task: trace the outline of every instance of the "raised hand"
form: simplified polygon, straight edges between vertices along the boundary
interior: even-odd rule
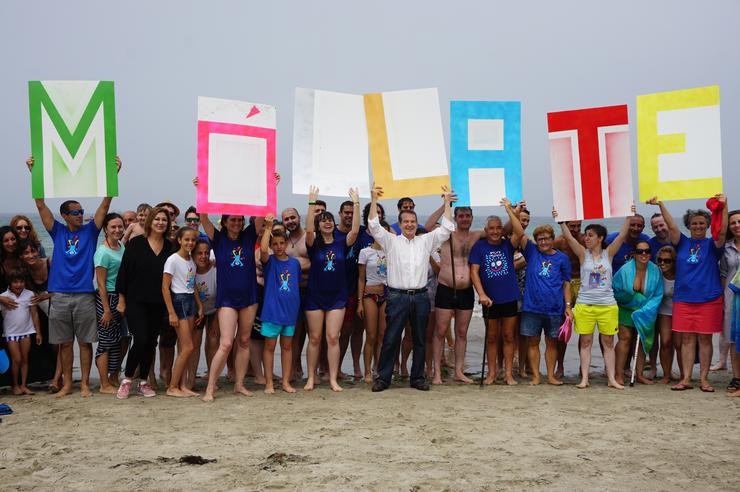
[[[117,168],[117,172],[121,172],[120,171],[122,167],[122,162],[119,156],[116,156],[115,159],[116,166]]]
[[[266,225],[269,224],[270,228],[271,228],[274,223],[274,215],[272,214],[267,214],[264,218],[265,223]]]
[[[311,185],[309,188],[309,202],[315,202],[318,197],[319,191],[318,187]]]
[[[359,203],[359,191],[357,187],[353,188],[350,188],[348,192],[349,196],[354,203]]]
[[[371,191],[371,196],[375,201],[383,196],[383,188],[380,186],[378,186],[373,183],[373,185]]]
[[[500,201],[500,205],[507,208],[511,208],[511,204],[512,205],[509,199],[505,197],[503,197]]]
[[[440,188],[442,188],[442,197],[444,202],[448,204],[450,204],[457,200],[457,195],[453,192],[452,192],[448,186],[444,185]]]
[[[28,167],[29,172],[32,171],[33,166],[34,164],[34,160],[33,156],[30,156],[26,161],[27,169]]]
[[[651,205],[660,205],[660,201],[659,201],[657,196],[652,196],[648,201],[647,199],[646,204]]]
[[[558,214],[557,210],[553,205],[552,212],[552,217],[557,220],[558,216]]]

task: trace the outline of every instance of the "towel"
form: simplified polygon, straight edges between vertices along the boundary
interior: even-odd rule
[[[648,356],[654,342],[655,330],[655,323],[663,296],[663,284],[660,269],[651,261],[647,265],[644,294],[634,292],[633,287],[636,271],[635,259],[631,259],[620,268],[613,279],[613,288],[616,299],[619,305],[634,310],[631,316],[640,339],[643,350]]]

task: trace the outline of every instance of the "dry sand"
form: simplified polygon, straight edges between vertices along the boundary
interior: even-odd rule
[[[666,385],[638,386],[621,391],[608,389],[598,374],[600,361],[595,350],[593,387],[585,390],[576,389],[577,356],[573,339],[568,357],[566,386],[496,386],[484,388],[449,383],[425,393],[405,387],[401,381],[386,392],[374,395],[366,384],[347,385],[344,392],[335,395],[325,384],[312,392],[267,396],[257,390],[253,398],[237,397],[222,389],[214,404],[158,396],[149,400],[135,395],[125,402],[100,394],[85,400],[77,393],[58,401],[46,393],[30,397],[0,396],[0,402],[11,403],[16,413],[0,423],[0,490],[62,489],[95,490],[246,490],[269,489],[473,490],[582,490],[598,488],[612,490],[739,490],[737,458],[740,449],[739,398],[725,398],[723,389],[729,379],[726,372],[711,375],[718,391],[708,395],[697,390],[673,393]],[[480,364],[481,323],[477,319],[471,329],[470,368]],[[182,464],[178,460],[187,454],[217,461],[199,465]]]

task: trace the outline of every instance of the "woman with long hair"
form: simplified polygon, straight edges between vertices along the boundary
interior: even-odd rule
[[[34,242],[38,248],[40,258],[46,258],[46,252],[30,219],[24,215],[15,215],[11,220],[9,225],[14,229],[20,241],[21,240],[29,240]]]
[[[680,333],[673,333],[672,325],[673,294],[675,283],[675,268],[676,250],[671,246],[664,246],[658,250],[656,257],[656,263],[661,272],[663,281],[663,297],[658,312],[657,324],[660,347],[659,357],[664,376],[659,380],[663,384],[669,384],[672,379],[672,371],[674,355],[676,351],[680,372],[680,377],[683,378],[683,369],[680,362]]]

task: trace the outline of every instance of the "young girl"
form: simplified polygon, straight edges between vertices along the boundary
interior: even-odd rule
[[[4,323],[4,335],[12,364],[11,370],[13,395],[32,395],[35,393],[26,386],[29,366],[29,355],[31,344],[31,337],[35,335],[35,341],[38,346],[42,343],[42,338],[38,313],[36,305],[30,302],[34,295],[32,291],[25,289],[25,276],[23,271],[15,269],[9,272],[6,277],[9,283],[9,289],[2,294],[16,303],[17,307],[12,310],[0,304],[0,309],[3,313]]]
[[[292,339],[300,305],[299,284],[301,277],[301,267],[298,259],[286,255],[287,239],[284,229],[276,227],[263,233],[260,245],[260,260],[263,265],[265,293],[261,316],[262,325],[260,330],[265,338],[262,356],[266,380],[265,393],[274,394],[273,379],[274,354],[278,335],[280,336],[282,376],[282,387],[285,392],[292,393],[296,391],[289,383],[292,367]],[[269,227],[273,222],[273,215],[267,215],[264,222]],[[268,253],[271,247],[274,254]]]
[[[198,323],[203,316],[203,307],[195,285],[195,278],[196,266],[192,259],[191,254],[196,244],[198,232],[190,228],[183,228],[178,231],[176,238],[179,247],[178,251],[170,256],[165,263],[162,284],[162,293],[168,313],[169,323],[177,331],[178,347],[178,354],[174,364],[169,386],[166,392],[167,396],[184,397],[199,396],[187,387],[185,372],[190,357],[193,351],[193,332],[197,315]]]
[[[218,348],[220,336],[215,304],[216,298],[216,269],[210,259],[211,249],[207,239],[200,237],[196,243],[193,254],[196,267],[196,285],[204,314],[202,322],[196,325],[194,335],[194,349],[190,362],[187,378],[188,388],[192,389],[200,357],[200,349],[204,329],[206,333],[205,357],[209,373],[214,354]]]

